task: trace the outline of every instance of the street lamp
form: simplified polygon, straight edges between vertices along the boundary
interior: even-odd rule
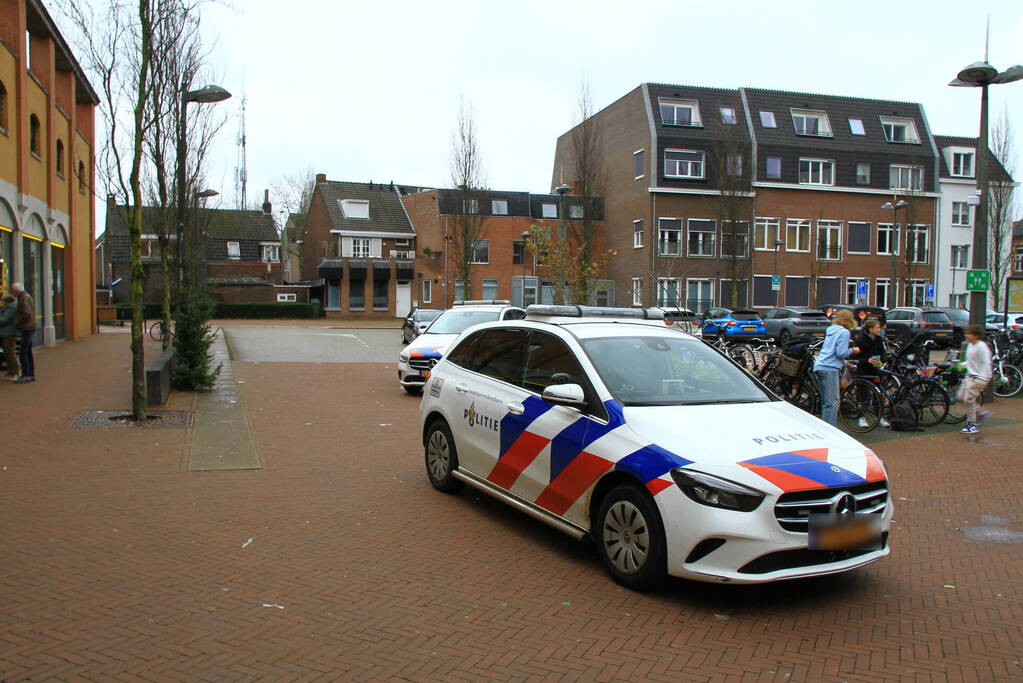
[[[558,236],[560,242],[566,239],[566,232],[563,207],[563,201],[564,195],[571,191],[571,187],[566,184],[561,184],[554,190],[559,196],[558,216],[559,220],[558,229]]]
[[[988,85],[1008,83],[1023,79],[1023,66],[1017,65],[1001,72],[987,62],[987,39],[985,40],[985,60],[970,65],[961,70],[948,85],[958,87],[980,87],[981,93],[980,129],[977,148],[976,173],[978,202],[975,214],[975,224],[973,236],[973,269],[987,270],[987,199],[989,187],[988,166]],[[987,292],[973,290],[970,294],[970,323],[979,326],[984,331],[987,305]]]
[[[909,208],[910,204],[904,200],[898,200],[894,202],[885,202],[880,208],[892,211],[892,228],[889,233],[888,246],[890,257],[890,278],[886,295],[886,304],[887,308],[893,308],[893,294],[895,291],[897,276],[897,262],[896,258],[901,239],[900,229],[897,220],[897,209]],[[893,233],[895,235],[894,246],[892,237]]]
[[[521,283],[521,303],[524,309],[526,305],[526,272],[527,242],[532,236],[529,231],[525,231],[521,233],[522,243],[522,248],[521,252],[522,258],[522,271],[523,271]]]
[[[780,290],[780,275],[778,271],[778,255],[780,248],[784,243],[784,240],[776,239],[774,243],[774,275],[779,278],[779,290],[773,290],[775,298],[775,306],[779,306],[780,304],[778,293]]]

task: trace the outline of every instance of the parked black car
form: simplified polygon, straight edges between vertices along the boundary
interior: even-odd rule
[[[772,308],[763,315],[763,321],[767,334],[784,344],[794,337],[811,336],[822,337],[831,322],[821,309],[798,306]]]
[[[955,337],[953,324],[948,315],[942,310],[937,308],[900,307],[891,309],[886,314],[886,335],[901,344],[905,344],[919,334],[930,335],[939,347],[946,348],[953,346]]]
[[[401,329],[402,339],[402,344],[408,344],[423,332],[429,324],[444,311],[436,309],[415,309],[406,316]]]
[[[846,304],[826,304],[819,307],[829,319],[833,317],[836,312],[840,310],[847,310],[851,311],[858,325],[862,325],[867,319],[877,319],[882,325],[886,325],[886,316],[885,309],[877,306]]]

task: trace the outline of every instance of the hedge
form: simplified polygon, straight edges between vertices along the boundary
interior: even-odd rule
[[[292,318],[313,318],[313,313],[312,303],[238,303],[216,302],[214,318],[255,319]],[[148,320],[159,319],[162,315],[160,303],[144,303],[144,317]],[[130,304],[120,303],[115,306],[118,311],[118,320],[130,319]]]

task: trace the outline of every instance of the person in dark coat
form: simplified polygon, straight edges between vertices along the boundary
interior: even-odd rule
[[[33,338],[37,325],[33,299],[25,290],[21,283],[13,283],[11,290],[17,301],[17,305],[14,324],[16,329],[20,334],[20,342],[19,357],[22,375],[16,382],[22,384],[36,381],[35,375],[34,358],[32,350]]]
[[[6,294],[0,303],[0,341],[5,359],[6,369],[3,379],[9,381],[16,381],[20,375],[20,364],[15,350],[17,338],[19,334],[15,327],[14,322],[17,309],[16,300],[14,296]]]
[[[864,376],[876,376],[885,358],[885,349],[880,322],[874,319],[869,319],[864,322],[862,328],[853,335],[853,343],[861,349],[860,353],[856,360],[856,374]]]

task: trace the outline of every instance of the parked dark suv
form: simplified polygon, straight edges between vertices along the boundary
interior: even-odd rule
[[[836,312],[840,310],[848,310],[853,313],[854,318],[858,325],[862,325],[867,319],[877,319],[882,325],[886,325],[886,314],[883,308],[876,306],[845,304],[826,304],[818,307],[826,314],[829,319],[833,317]]]
[[[886,335],[894,339],[901,344],[905,344],[919,334],[930,334],[939,347],[948,348],[954,344],[954,330],[953,325],[947,314],[939,308],[900,307],[891,309],[886,314]]]
[[[789,341],[792,337],[809,336],[823,336],[827,328],[831,323],[824,312],[819,309],[799,306],[777,307],[768,311],[763,316],[763,321],[767,334],[782,343]]]

